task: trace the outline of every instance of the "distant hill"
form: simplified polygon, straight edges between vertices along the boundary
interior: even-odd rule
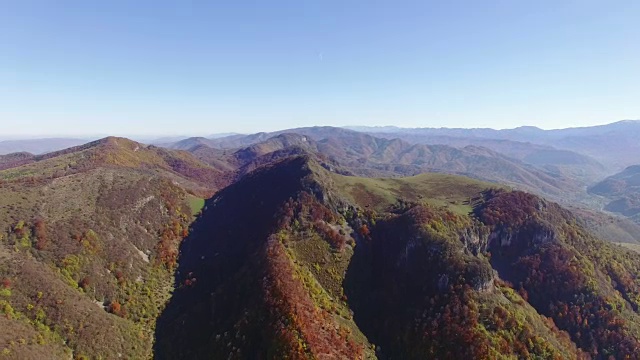
[[[250,135],[235,135],[227,138],[215,139],[194,138],[172,146],[190,150],[199,159],[219,169],[235,172],[236,178],[266,163],[292,155],[310,153],[320,156],[327,167],[338,173],[370,177],[408,176],[426,172],[437,172],[462,175],[503,184],[535,193],[576,208],[598,210],[604,206],[603,199],[586,191],[588,187],[610,175],[615,166],[610,163],[603,165],[591,157],[574,151],[561,149],[548,145],[512,140],[486,138],[479,135],[495,135],[496,131],[488,129],[472,129],[467,132],[478,135],[473,137],[455,137],[456,132],[469,129],[410,129],[403,129],[398,133],[374,132],[375,136],[347,129],[330,127],[309,127],[270,133],[261,133]],[[611,223],[598,220],[589,222],[599,234],[611,234],[606,238],[619,242],[640,242],[640,232],[617,219]],[[544,130],[532,128],[513,129],[513,133],[540,133]],[[427,132],[452,130],[453,135],[420,135],[421,131]],[[584,132],[588,134],[602,130],[578,129],[577,134]],[[225,147],[239,144],[250,144],[234,148]],[[449,145],[431,145],[443,142]],[[597,211],[596,217],[605,216]]]
[[[637,165],[628,167],[623,171],[617,174],[613,175],[589,188],[589,192],[595,194],[605,197],[609,201],[605,208],[606,210],[626,216],[640,223],[640,165]]]
[[[191,137],[169,144],[161,145],[173,149],[182,150],[186,150],[188,151],[198,146],[204,145],[210,147],[215,148],[217,143],[213,140],[202,137]]]
[[[67,148],[80,145],[86,143],[87,139],[63,138],[44,138],[42,139],[8,140],[0,141],[0,155],[21,152],[26,152],[36,154],[42,154]]]
[[[477,146],[487,148],[504,155],[538,167],[551,173],[568,176],[587,184],[600,180],[610,172],[609,168],[589,156],[572,151],[558,149],[551,146],[503,139],[494,139],[471,137],[431,136],[409,133],[372,133],[372,135],[390,139],[399,138],[413,144],[445,145],[460,148],[471,146]]]
[[[158,173],[164,176],[171,177],[194,191],[209,193],[227,183],[223,176],[221,171],[199,161],[189,152],[144,145],[124,138],[109,137],[100,140],[58,151],[30,157],[24,154],[25,159],[20,163],[14,163],[22,166],[10,168],[4,171],[3,176],[6,181],[27,176],[32,178],[45,179],[55,178],[100,167],[110,166],[144,170]]]
[[[31,162],[35,155],[27,152],[19,152],[17,153],[13,153],[5,155],[0,155],[0,171],[8,168],[15,167]]]
[[[569,150],[588,156],[605,165],[608,169],[619,170],[627,166],[640,163],[640,144],[637,140],[640,136],[640,121],[627,120],[605,125],[588,127],[551,130],[544,130],[534,127],[522,127],[504,130],[486,129],[410,128],[381,128],[355,127],[360,131],[369,132],[377,136],[395,137],[423,143],[442,143],[447,144],[448,138],[461,139],[470,143],[487,139],[494,140],[505,140],[551,146],[557,149]]]

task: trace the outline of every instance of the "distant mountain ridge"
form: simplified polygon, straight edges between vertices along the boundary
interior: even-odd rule
[[[628,167],[620,173],[613,175],[589,188],[589,192],[595,194],[602,196],[607,199],[608,202],[605,207],[606,210],[626,216],[640,223],[640,164]]]
[[[550,130],[545,130],[529,126],[512,129],[499,130],[484,128],[471,129],[453,128],[385,128],[353,127],[359,131],[370,132],[379,136],[390,136],[409,139],[416,142],[446,141],[443,137],[473,141],[481,139],[506,140],[552,146],[558,149],[570,150],[589,156],[606,165],[618,169],[640,162],[640,144],[637,140],[640,136],[640,120],[624,120],[606,125]]]
[[[316,152],[340,165],[353,174],[365,176],[404,176],[433,171],[458,174],[518,186],[533,191],[540,191],[550,196],[556,196],[563,194],[578,193],[580,186],[577,182],[560,174],[554,174],[500,154],[487,148],[476,146],[467,146],[460,148],[443,145],[412,144],[399,139],[390,139],[375,137],[367,134],[346,129],[329,127],[312,127],[293,129],[268,134],[262,133],[251,135],[217,139],[192,138],[181,141],[169,147],[190,150],[204,161],[212,158],[219,159],[221,152],[232,162],[239,164],[274,151],[283,149],[290,146],[296,146],[312,152]],[[242,145],[235,149],[226,146]],[[202,148],[207,147],[213,149],[207,151]]]
[[[26,152],[34,154],[42,154],[67,148],[80,145],[86,143],[88,139],[64,138],[44,138],[42,139],[7,140],[3,141],[0,141],[0,155],[2,155],[19,152]]]

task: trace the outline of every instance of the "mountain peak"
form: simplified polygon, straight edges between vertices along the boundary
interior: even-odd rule
[[[95,141],[95,142],[87,144],[88,145],[92,144],[99,145],[103,145],[114,147],[121,147],[129,149],[140,149],[141,147],[145,147],[147,146],[135,141],[122,137],[109,136]]]

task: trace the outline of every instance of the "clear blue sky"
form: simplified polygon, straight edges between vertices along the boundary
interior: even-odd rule
[[[196,134],[205,135],[221,132],[251,132],[312,125],[394,125],[408,127],[513,127],[526,124],[549,128],[599,124],[640,117],[640,1],[541,0],[463,1],[391,1],[321,0],[267,1],[55,0],[0,0],[0,134],[62,135],[105,134],[127,135]]]

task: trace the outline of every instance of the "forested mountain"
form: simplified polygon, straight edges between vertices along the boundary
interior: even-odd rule
[[[321,127],[246,137],[235,135],[222,141],[244,146],[217,146],[214,139],[186,139],[178,150],[146,145],[126,139],[111,137],[48,154],[17,153],[0,156],[0,325],[0,350],[7,358],[179,358],[293,359],[544,358],[580,359],[635,358],[640,342],[640,255],[611,242],[639,243],[640,227],[630,221],[597,211],[602,198],[614,200],[635,191],[635,166],[590,188],[591,196],[583,189],[584,180],[569,172],[559,174],[484,147],[414,144],[398,139],[387,139],[344,129]],[[588,158],[566,153],[567,161],[595,165]],[[581,195],[595,199],[591,209],[580,202]],[[561,199],[571,208],[563,208],[549,199]],[[550,150],[542,145],[531,155]]]
[[[204,198],[216,190],[215,173],[205,164],[199,162],[188,153],[149,147],[121,138],[108,138],[84,146],[30,159],[32,163],[0,171],[0,305],[1,318],[0,347],[3,355],[16,359],[85,358],[150,358],[155,319],[171,292],[173,271],[177,261],[179,243],[186,234],[194,213],[198,212]]]
[[[640,255],[599,240],[580,227],[572,214],[559,206],[532,195],[495,188],[490,184],[448,175],[428,174],[402,179],[377,180],[332,174],[307,156],[297,156],[256,170],[211,198],[182,245],[176,292],[157,324],[156,357],[161,358],[357,358],[603,358],[635,357],[640,341],[637,271],[640,267]]]

